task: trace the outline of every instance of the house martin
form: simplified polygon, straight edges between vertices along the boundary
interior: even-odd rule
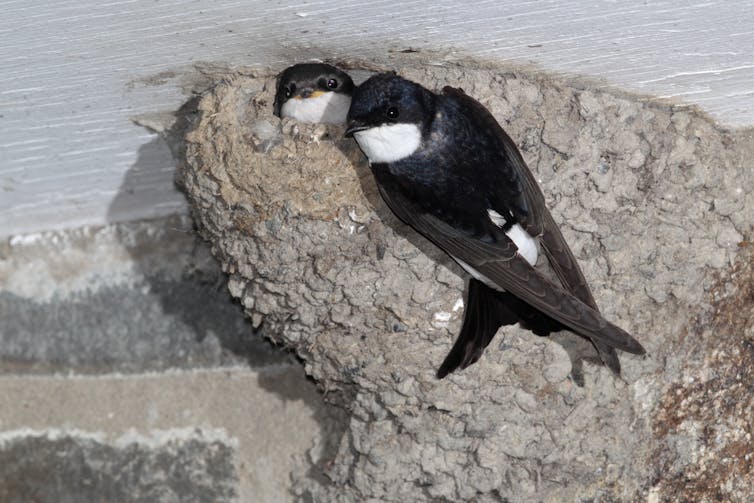
[[[344,124],[350,104],[354,85],[350,76],[333,66],[322,63],[303,63],[288,67],[278,76],[276,92],[274,103],[274,114],[280,118],[291,117],[302,122],[317,123]]]
[[[368,159],[382,197],[396,216],[446,252],[471,275],[462,327],[454,345],[437,372],[439,378],[476,362],[501,326],[518,323],[541,337],[565,328],[591,341],[605,365],[619,376],[621,367],[615,349],[639,355],[646,353],[642,345],[624,330],[604,319],[600,313],[582,271],[546,206],[543,194],[515,144],[484,106],[457,88],[445,87],[439,95],[394,74],[377,74],[355,89],[347,118],[346,136],[352,136]],[[541,247],[559,280],[558,285],[534,269]]]

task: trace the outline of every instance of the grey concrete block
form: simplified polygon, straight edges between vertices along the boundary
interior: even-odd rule
[[[189,219],[176,217],[146,222],[116,224],[106,227],[47,233],[11,239],[0,247],[0,372],[138,372],[174,368],[223,366],[244,363],[257,367],[286,361],[287,355],[267,342],[244,315],[241,307],[228,293],[225,277],[203,243],[193,234]]]
[[[41,484],[44,477],[53,477],[77,501],[137,501],[138,494],[156,494],[149,488],[159,479],[149,474],[163,472],[163,482],[175,495],[180,493],[184,478],[191,477],[196,494],[210,494],[203,488],[216,488],[215,496],[230,494],[229,486],[237,487],[239,502],[291,502],[292,480],[326,480],[323,473],[336,451],[345,427],[344,411],[325,404],[312,381],[307,380],[300,365],[277,365],[254,371],[244,367],[198,370],[179,370],[142,374],[54,376],[32,375],[18,376],[0,375],[0,452],[0,485],[7,494],[28,494],[38,481],[46,491],[55,484]],[[126,477],[134,487],[133,498],[109,497]],[[193,501],[164,496],[147,501]],[[93,480],[88,483],[67,480],[85,475]],[[210,501],[229,501],[227,497],[215,497]],[[2,503],[9,499],[0,493]]]
[[[90,436],[78,436],[71,434],[22,432],[18,437],[5,440],[0,447],[0,501],[8,503],[38,503],[125,502],[207,502],[228,501],[237,495],[237,474],[232,460],[234,448],[220,440],[203,438],[200,431],[195,435],[167,440],[163,442],[143,443],[134,438],[112,445]]]
[[[326,405],[320,393],[289,354],[263,339],[264,326],[252,325],[229,292],[226,277],[185,216],[18,236],[0,243],[0,502],[227,501],[282,502],[293,500],[293,480],[313,479],[315,485],[327,483],[323,473],[338,447],[346,419],[342,410]]]

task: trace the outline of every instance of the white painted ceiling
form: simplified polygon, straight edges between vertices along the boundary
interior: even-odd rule
[[[138,0],[105,2],[88,0],[60,2],[17,0],[0,3],[0,236],[161,215],[186,209],[182,198],[172,187],[173,162],[165,144],[155,135],[131,123],[130,116],[174,109],[187,99],[181,88],[183,71],[197,61],[214,61],[242,65],[270,65],[283,67],[295,61],[331,55],[364,58],[383,55],[388,49],[458,50],[467,54],[509,61],[532,62],[546,69],[601,77],[625,88],[699,104],[726,125],[747,126],[754,124],[754,2],[662,1],[632,2],[584,0],[576,1],[411,1],[359,0],[281,1]],[[150,79],[163,71],[162,78]]]

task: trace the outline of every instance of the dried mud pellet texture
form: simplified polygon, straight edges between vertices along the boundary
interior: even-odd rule
[[[553,214],[580,261],[604,315],[634,334],[650,352],[646,359],[621,353],[623,380],[595,362],[590,347],[569,332],[542,339],[516,327],[503,328],[478,363],[439,382],[433,375],[460,328],[464,282],[460,270],[435,248],[394,219],[379,198],[361,154],[339,128],[282,121],[271,115],[274,71],[254,70],[228,77],[201,98],[180,174],[199,226],[229,275],[229,289],[271,339],[296,351],[319,386],[351,413],[336,453],[317,462],[312,472],[326,475],[294,480],[294,493],[318,501],[502,501],[639,501],[711,501],[740,498],[751,479],[751,294],[738,279],[745,269],[741,243],[750,237],[754,203],[754,177],[749,162],[754,151],[751,132],[725,131],[695,110],[630,95],[591,83],[518,68],[473,62],[429,64],[408,55],[392,63],[399,73],[436,90],[448,85],[460,87],[486,105],[515,140],[543,188]],[[720,401],[713,414],[705,409],[707,399]],[[695,485],[688,497],[677,488]],[[749,392],[728,393],[736,384]]]

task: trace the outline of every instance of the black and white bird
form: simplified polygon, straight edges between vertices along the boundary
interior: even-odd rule
[[[471,275],[463,324],[456,342],[437,372],[439,378],[476,362],[501,326],[518,323],[541,336],[565,328],[591,340],[604,363],[618,375],[621,371],[616,349],[642,355],[646,351],[631,335],[602,317],[580,268],[546,206],[543,195],[516,146],[489,112],[478,102],[459,89],[446,86],[439,95],[394,74],[377,74],[355,89],[348,117],[346,136],[352,136],[368,159],[382,197],[397,216],[446,252]],[[561,284],[557,285],[535,269],[540,244]]]
[[[354,87],[351,77],[344,72],[331,65],[322,63],[303,63],[291,66],[285,69],[278,77],[274,107],[274,114],[280,118],[291,117],[301,122],[339,124],[344,124],[351,101],[351,97]]]

